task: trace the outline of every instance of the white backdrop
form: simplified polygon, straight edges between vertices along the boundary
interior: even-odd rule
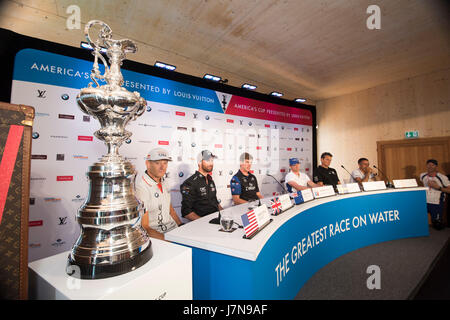
[[[288,158],[299,157],[303,171],[312,176],[312,125],[247,117],[208,110],[187,105],[163,103],[149,99],[147,111],[139,118],[127,126],[127,130],[133,132],[132,139],[120,147],[120,154],[136,166],[138,180],[145,169],[144,158],[149,150],[157,146],[169,149],[174,161],[170,162],[166,179],[170,184],[173,208],[180,214],[181,200],[179,185],[197,169],[196,156],[202,149],[208,149],[218,155],[212,175],[217,187],[217,196],[224,208],[231,205],[230,179],[239,169],[238,159],[241,153],[247,151],[254,156],[253,169],[263,195],[271,195],[282,190],[271,177],[266,176],[267,171],[281,181],[289,171]],[[99,127],[98,121],[82,113],[76,103],[76,96],[83,85],[68,86],[64,79],[59,87],[55,81],[48,81],[46,76],[50,71],[37,70],[47,74],[30,76],[30,81],[26,81],[28,75],[26,71],[19,76],[16,71],[12,86],[11,103],[31,105],[36,109],[36,116],[33,131],[30,196],[29,262],[71,249],[79,233],[79,226],[75,219],[77,210],[83,203],[88,191],[88,181],[85,174],[89,166],[106,153],[106,146],[92,135]],[[21,59],[16,59],[15,70],[20,68],[33,70],[33,61],[24,67]],[[218,101],[230,99],[231,95],[215,91]],[[184,91],[197,87],[183,85]],[[178,82],[165,80],[177,86]]]

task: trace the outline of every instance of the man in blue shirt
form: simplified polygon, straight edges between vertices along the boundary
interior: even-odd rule
[[[232,177],[230,184],[233,201],[236,205],[257,200],[263,198],[259,190],[259,189],[256,177],[250,172],[252,164],[253,157],[249,153],[245,152],[240,157],[240,168],[238,172]]]

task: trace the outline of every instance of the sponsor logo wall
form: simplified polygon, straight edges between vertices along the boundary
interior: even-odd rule
[[[294,108],[246,98],[122,69],[126,88],[131,91],[138,91],[147,101],[148,105],[145,113],[126,127],[134,134],[120,147],[120,155],[134,164],[138,173],[136,179],[140,179],[145,170],[144,158],[149,150],[155,147],[162,147],[169,150],[174,161],[170,162],[166,178],[170,189],[174,208],[180,214],[181,196],[178,186],[197,169],[196,156],[202,149],[208,149],[218,156],[212,175],[217,187],[217,195],[223,207],[231,206],[230,180],[239,168],[239,156],[244,152],[250,152],[254,158],[252,169],[258,180],[259,187],[263,195],[269,196],[283,192],[275,180],[265,174],[270,173],[281,181],[289,171],[288,158],[299,157],[302,171],[312,177],[312,116],[309,110]],[[88,180],[85,174],[89,166],[106,153],[106,146],[92,134],[101,127],[97,120],[81,112],[76,103],[76,96],[80,89],[88,85],[92,62],[32,49],[25,49],[16,54],[11,99],[11,103],[31,105],[36,109],[36,115],[33,130],[30,197],[29,260],[32,261],[71,249],[79,233],[79,226],[75,219],[78,208],[84,203],[88,190]]]

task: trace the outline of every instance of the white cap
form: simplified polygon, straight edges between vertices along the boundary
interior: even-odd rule
[[[162,148],[155,148],[151,150],[150,150],[147,155],[145,159],[150,161],[165,160],[172,161],[172,159],[168,151]]]

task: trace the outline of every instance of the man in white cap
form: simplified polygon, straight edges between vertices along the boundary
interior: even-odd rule
[[[171,204],[171,199],[170,192],[164,181],[163,177],[166,173],[168,165],[168,161],[173,161],[167,151],[161,148],[154,148],[147,155],[145,163],[147,169],[141,178],[136,183],[136,196],[144,202],[145,209],[145,213],[142,219],[142,225],[148,233],[150,237],[156,238],[164,240],[164,234],[182,224],[182,223],[176,212]]]
[[[213,160],[217,157],[208,150],[204,150],[197,156],[198,169],[194,174],[184,181],[180,188],[182,196],[182,207],[181,212],[183,217],[190,220],[194,220],[217,211],[223,210],[218,201],[216,195],[216,187],[212,178],[211,173],[213,169]]]

